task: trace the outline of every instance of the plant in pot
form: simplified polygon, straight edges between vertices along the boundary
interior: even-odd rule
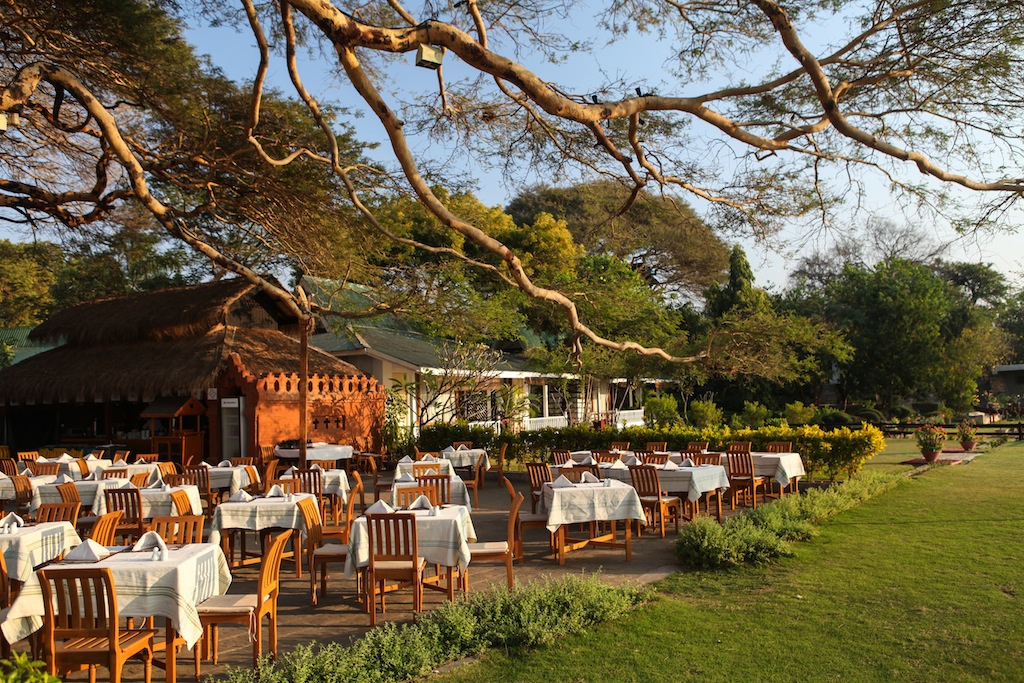
[[[926,424],[915,431],[915,439],[924,459],[928,462],[934,462],[941,451],[948,437],[948,436],[942,428],[931,424]]]
[[[978,442],[977,431],[977,427],[975,423],[967,420],[963,420],[958,424],[957,433],[957,438],[962,448],[966,451],[973,451]]]

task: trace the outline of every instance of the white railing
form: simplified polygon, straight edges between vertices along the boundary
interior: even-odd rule
[[[482,427],[489,428],[499,433],[501,432],[501,425],[500,421],[495,420],[491,421],[482,421],[468,422],[468,427]]]
[[[568,418],[564,415],[556,416],[532,418],[523,418],[523,431],[533,431],[545,428],[562,428],[568,426]]]
[[[633,410],[622,410],[612,411],[612,421],[615,427],[630,426],[644,426],[644,410],[641,408]]]

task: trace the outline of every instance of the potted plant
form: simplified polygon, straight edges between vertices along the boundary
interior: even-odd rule
[[[947,435],[942,428],[931,424],[926,424],[915,431],[915,438],[918,446],[926,462],[934,462],[941,451],[947,439]]]
[[[977,435],[977,427],[975,423],[967,420],[963,420],[958,424],[957,433],[957,437],[962,448],[966,451],[973,451],[978,442]]]

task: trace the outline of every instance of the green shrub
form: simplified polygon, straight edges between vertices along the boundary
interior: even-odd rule
[[[611,587],[595,578],[570,575],[544,583],[519,584],[513,591],[498,586],[473,594],[467,600],[445,604],[425,614],[415,623],[389,623],[373,629],[350,645],[331,643],[319,647],[303,645],[273,661],[263,658],[257,668],[229,668],[223,680],[233,683],[380,683],[406,680],[428,674],[435,667],[494,647],[524,648],[552,642],[569,634],[580,632],[593,624],[612,619],[653,596],[652,588],[637,586]]]
[[[61,679],[46,672],[44,661],[33,661],[27,653],[13,652],[10,660],[0,660],[0,680],[4,683],[61,683]]]
[[[657,427],[659,428],[671,426],[679,420],[678,405],[676,398],[670,395],[664,396],[652,396],[647,398],[644,403],[644,419],[646,427]]]
[[[850,425],[858,421],[855,417],[843,411],[835,410],[824,410],[820,415],[819,420],[821,424],[830,426],[837,425]]]
[[[766,421],[770,418],[771,412],[767,407],[758,402],[753,402],[745,401],[741,417],[744,426],[751,428],[759,428],[764,426]]]
[[[724,420],[724,412],[712,401],[707,401],[695,400],[690,403],[688,414],[689,420],[698,428],[714,427],[722,424]]]
[[[817,407],[813,405],[804,406],[803,402],[798,401],[785,405],[784,413],[788,424],[795,425],[799,425],[808,424],[812,422],[817,412]]]
[[[905,420],[913,417],[916,413],[911,407],[904,405],[897,405],[892,408],[891,413],[894,418],[900,420]]]

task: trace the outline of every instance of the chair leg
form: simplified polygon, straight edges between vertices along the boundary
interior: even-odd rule
[[[508,586],[509,590],[512,590],[514,586],[513,563],[512,553],[510,548],[505,560],[506,565]],[[468,594],[468,583],[467,585],[466,593]]]

